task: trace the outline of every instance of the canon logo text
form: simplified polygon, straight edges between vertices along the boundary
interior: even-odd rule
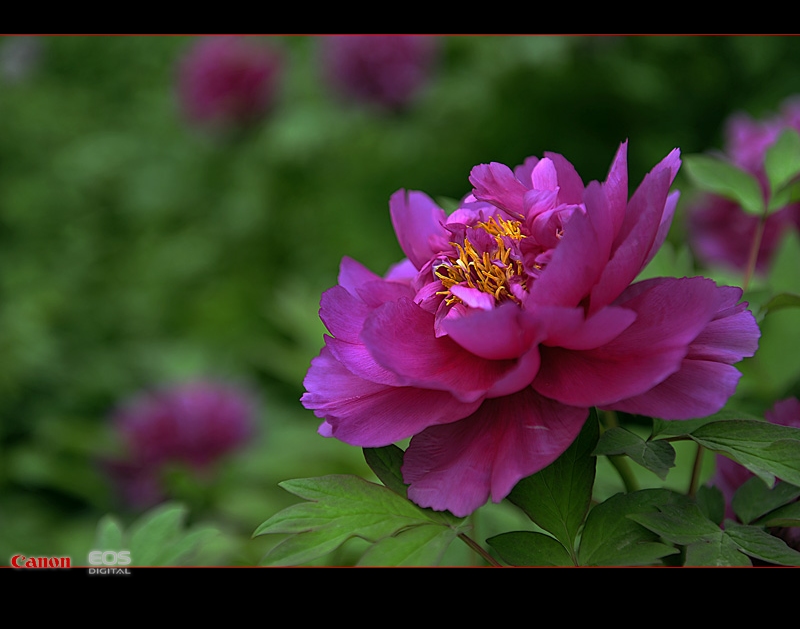
[[[32,557],[28,558],[23,555],[14,555],[10,561],[11,567],[16,568],[71,568],[71,557]]]

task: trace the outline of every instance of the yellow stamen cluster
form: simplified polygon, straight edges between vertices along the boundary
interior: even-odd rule
[[[515,240],[520,240],[526,236],[521,233],[521,222],[492,217],[488,221],[475,224],[495,237],[497,247],[495,251],[479,254],[469,240],[465,238],[463,244],[451,242],[458,252],[458,257],[442,264],[435,268],[435,275],[440,279],[445,290],[436,293],[446,295],[446,305],[462,302],[459,298],[450,293],[450,288],[455,285],[462,284],[492,295],[498,302],[508,299],[521,303],[510,291],[509,280],[514,276],[523,276],[523,267],[521,261],[511,258],[511,251],[502,238],[509,237]]]

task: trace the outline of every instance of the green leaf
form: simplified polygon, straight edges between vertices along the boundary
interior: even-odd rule
[[[752,566],[751,560],[739,550],[738,545],[719,528],[716,535],[687,545],[684,566]]]
[[[697,506],[706,518],[718,525],[722,524],[725,512],[725,499],[721,491],[715,487],[710,487],[706,485],[702,485],[698,489],[696,496]]]
[[[737,202],[746,213],[759,215],[764,212],[764,200],[760,185],[755,177],[750,173],[735,166],[724,159],[701,155],[688,155],[683,158],[683,165],[700,189],[719,195]]]
[[[740,463],[772,487],[776,476],[794,485],[800,485],[800,429],[772,424],[764,421],[746,420],[732,420],[707,424],[694,431],[690,436],[698,443],[713,451],[722,453]]]
[[[381,539],[372,545],[364,554],[358,564],[360,566],[424,566],[439,565],[445,552],[458,534],[456,530],[438,525],[422,525],[401,531],[397,535]]]
[[[687,499],[676,503],[659,505],[658,512],[640,513],[631,514],[627,516],[669,542],[680,545],[686,545],[705,540],[710,540],[719,534],[720,528],[705,516],[696,504]]]
[[[738,488],[732,499],[732,507],[737,516],[744,524],[748,524],[760,517],[800,497],[800,488],[784,482],[779,482],[772,488],[768,487],[758,476],[749,479]]]
[[[675,499],[675,494],[665,489],[647,489],[627,494],[617,494],[592,508],[586,520],[581,537],[579,553],[579,564],[584,566],[603,565],[651,565],[667,555],[678,553],[677,549],[661,543],[657,535],[629,518],[629,514],[656,512],[659,505],[668,504]]]
[[[771,147],[767,149],[765,156],[765,169],[770,186],[770,196],[774,197],[780,190],[794,179],[800,172],[800,136],[794,129],[786,128]]]
[[[512,566],[572,566],[574,563],[567,549],[558,541],[552,537],[539,532],[523,531],[515,531],[498,535],[485,540],[495,550],[503,561]]]
[[[727,519],[725,526],[725,532],[741,551],[752,557],[771,563],[790,566],[800,566],[800,552],[788,547],[784,541],[768,533],[759,527],[746,525],[739,525]]]
[[[533,522],[552,534],[568,549],[573,549],[576,536],[588,510],[595,477],[596,458],[591,455],[598,441],[599,427],[596,411],[592,409],[579,435],[570,447],[553,463],[539,472],[519,481],[508,497],[509,501],[524,511]]]
[[[657,418],[653,418],[653,425],[650,439],[676,437],[689,435],[703,425],[719,421],[725,421],[737,419],[744,419],[761,420],[757,416],[738,410],[723,409],[712,415],[706,417],[687,420],[664,420]]]
[[[220,534],[218,530],[210,526],[194,529],[178,537],[175,541],[162,550],[161,554],[158,556],[156,565],[166,566],[179,565],[185,565],[195,554],[202,547]]]
[[[796,527],[800,526],[800,502],[794,502],[778,508],[770,512],[756,522],[757,525],[771,527]]]
[[[253,536],[277,533],[294,534],[269,551],[262,562],[267,565],[289,565],[306,563],[331,552],[352,537],[359,537],[373,542],[396,534],[404,529],[425,524],[445,526],[435,513],[420,508],[391,490],[352,475],[331,475],[322,477],[284,481],[278,485],[309,502],[293,505],[274,515],[257,528]]]
[[[785,308],[800,308],[800,294],[790,293],[785,292],[774,296],[765,304],[761,307],[760,316],[762,316],[771,312]]]
[[[185,506],[167,503],[151,510],[134,523],[129,531],[131,559],[134,565],[147,566],[164,565],[160,560],[161,555],[180,534],[185,519],[188,511]]]
[[[654,473],[664,481],[670,468],[675,467],[675,450],[667,441],[646,441],[637,435],[622,427],[615,427],[608,430],[601,436],[593,455],[618,455],[623,454],[628,456],[634,461]]]
[[[364,457],[368,465],[385,486],[392,490],[403,497],[407,499],[407,486],[403,480],[401,469],[403,461],[404,451],[396,445],[392,444],[388,446],[379,448],[363,448]]]
[[[123,541],[123,532],[122,527],[118,520],[110,515],[106,515],[99,520],[95,542],[95,548],[102,550],[124,550]]]

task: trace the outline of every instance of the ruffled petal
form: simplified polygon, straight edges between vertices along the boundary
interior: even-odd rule
[[[416,268],[420,269],[432,256],[446,248],[448,240],[447,233],[443,226],[447,214],[427,195],[418,191],[408,191],[400,189],[390,197],[390,207],[391,219],[400,245],[403,251]]]
[[[357,289],[366,282],[381,280],[380,276],[371,271],[355,260],[345,256],[340,263],[340,269],[338,277],[338,284],[344,288],[353,295],[357,296]]]
[[[369,315],[360,337],[375,360],[389,371],[397,374],[404,385],[448,391],[464,402],[471,402],[483,397],[493,384],[515,367],[515,360],[486,360],[467,351],[447,336],[436,337],[434,333],[434,316],[407,299],[401,299],[395,302],[385,304]]]
[[[610,405],[607,409],[671,420],[681,420],[705,417],[719,411],[734,393],[741,373],[732,366],[718,362],[697,360],[683,360],[679,370],[661,383],[645,393]]]
[[[307,392],[300,398],[303,405],[325,420],[319,430],[320,434],[337,438],[352,445],[363,447],[381,447],[409,437],[420,432],[430,426],[459,420],[473,412],[481,402],[461,403],[446,392],[404,387],[387,386],[366,381],[350,372],[324,347],[319,356],[314,359],[304,382]]]
[[[573,307],[579,304],[597,281],[602,271],[610,250],[612,234],[607,218],[608,210],[608,203],[598,183],[593,181],[586,189],[586,213],[575,210],[565,227],[563,239],[555,249],[547,267],[531,288],[528,301],[535,304]]]
[[[444,320],[442,326],[452,340],[473,354],[482,358],[493,360],[514,359],[527,352],[536,341],[532,318],[511,301],[490,310],[470,312],[464,316]]]
[[[561,154],[549,152],[545,152],[544,155],[553,162],[557,174],[559,190],[558,202],[564,204],[579,204],[583,203],[583,199],[585,186],[581,178],[578,174],[573,165],[565,158]]]
[[[470,183],[474,186],[473,193],[478,200],[487,202],[520,217],[523,213],[523,198],[527,188],[517,179],[509,167],[503,164],[493,162],[489,164],[481,164],[473,167],[469,179]]]
[[[637,317],[636,312],[630,309],[614,306],[608,306],[587,319],[583,308],[543,307],[536,309],[537,326],[544,337],[542,341],[545,345],[575,350],[586,350],[596,348],[612,341],[633,323]]]
[[[690,344],[714,317],[723,298],[713,281],[700,278],[643,282],[646,287],[633,287],[632,296],[623,294],[616,305],[635,311],[637,319],[611,342],[591,350],[578,351],[555,347],[541,347],[542,366],[532,386],[542,394],[568,404],[579,406],[608,405],[649,391],[679,369],[689,350]]]
[[[577,436],[588,414],[588,409],[565,406],[538,395],[529,388],[512,395],[485,401],[475,413],[460,421],[430,428],[413,438],[405,454],[402,470],[405,482],[410,484],[408,497],[419,505],[437,510],[448,510],[457,516],[465,516],[481,506],[490,498],[497,503],[508,495],[518,481],[546,467],[565,451]]]
[[[669,170],[661,170],[648,174],[630,201],[628,213],[615,240],[611,257],[605,265],[598,281],[591,291],[590,313],[614,301],[636,277],[642,269],[655,241],[664,211],[671,182]]]

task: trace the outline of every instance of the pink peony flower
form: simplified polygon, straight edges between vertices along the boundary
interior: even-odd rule
[[[572,165],[562,155],[547,153],[543,159],[531,157],[513,171],[500,163],[476,165],[469,178],[475,189],[449,217],[423,192],[400,190],[390,198],[390,212],[401,248],[408,257],[382,278],[350,258],[342,259],[338,285],[322,294],[320,316],[331,334],[307,373],[302,403],[323,420],[318,432],[357,446],[378,448],[412,436],[402,470],[410,498],[420,506],[467,515],[490,499],[500,502],[520,480],[550,465],[576,438],[592,406],[673,419],[700,417],[718,411],[733,393],[741,374],[731,365],[756,351],[759,330],[737,287],[719,287],[707,278],[659,278],[631,284],[664,242],[679,195],[668,191],[680,166],[679,150],[674,150],[648,174],[628,201],[627,142],[617,153],[606,181],[585,186]]]
[[[282,62],[281,58],[276,51],[262,44],[249,41],[244,37],[216,36],[199,40],[182,60],[179,67],[178,94],[182,109],[190,121],[207,127],[225,129],[247,125],[258,121],[270,110],[274,103]]]
[[[739,270],[746,268],[752,242],[760,217],[745,213],[734,201],[713,195],[705,195],[688,213],[687,217],[689,241],[698,258],[707,264],[719,265]],[[800,132],[800,99],[795,98],[785,101],[780,115],[764,121],[757,121],[742,113],[733,115],[726,124],[726,154],[733,164],[755,175],[761,183],[765,198],[768,194],[768,184],[764,163],[766,152],[776,141],[784,129],[792,128]],[[783,235],[790,229],[800,229],[800,203],[792,203],[769,216],[766,220],[755,269],[762,274],[766,272]]]
[[[136,396],[117,409],[113,417],[114,425],[128,452],[127,460],[106,462],[105,468],[129,504],[146,507],[156,503],[164,497],[159,483],[159,473],[164,466],[171,463],[184,463],[200,473],[206,472],[210,466],[224,455],[243,446],[254,432],[254,403],[244,392],[216,383],[199,381]]]
[[[401,109],[411,103],[428,81],[432,72],[438,48],[436,38],[428,36],[392,35],[343,35],[322,37],[320,43],[320,56],[325,78],[333,88],[346,98],[366,103],[375,104],[391,109]]]

